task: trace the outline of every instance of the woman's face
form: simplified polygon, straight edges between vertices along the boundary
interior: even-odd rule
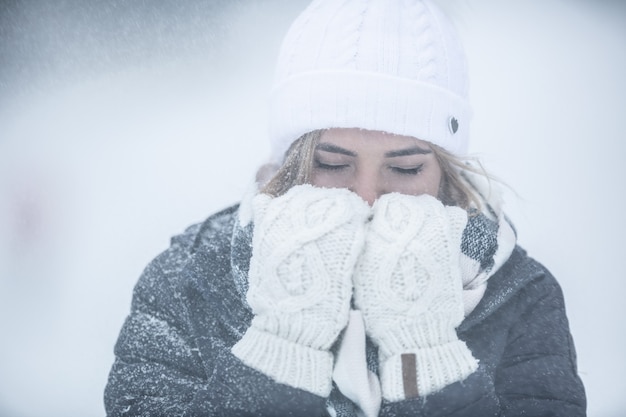
[[[353,128],[334,128],[323,131],[315,150],[312,174],[312,184],[319,187],[346,188],[356,193],[371,205],[380,196],[387,193],[396,192],[412,195],[428,194],[437,197],[441,178],[441,169],[433,151],[427,142],[412,137],[396,135],[378,131],[372,131]]]

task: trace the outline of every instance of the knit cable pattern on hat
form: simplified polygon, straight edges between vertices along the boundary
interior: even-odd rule
[[[293,23],[283,42],[276,68],[276,76],[270,99],[270,135],[274,160],[279,161],[290,144],[300,136],[313,130],[329,128],[360,128],[416,137],[441,146],[456,154],[464,153],[467,147],[471,112],[468,99],[467,64],[458,36],[451,22],[429,0],[315,0]]]

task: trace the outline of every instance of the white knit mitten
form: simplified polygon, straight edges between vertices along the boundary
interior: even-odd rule
[[[232,352],[247,365],[264,373],[279,382],[323,396],[330,394],[333,360],[329,349],[348,322],[352,287],[352,276],[357,259],[363,247],[365,223],[369,214],[369,206],[355,194],[345,189],[326,189],[305,185],[292,187],[285,195],[275,198],[262,194],[255,197],[253,203],[254,234],[247,300],[255,315],[249,328],[239,342],[232,348]]]
[[[381,384],[384,398],[391,401],[427,395],[457,381],[463,380],[477,369],[477,362],[464,342],[458,339],[455,328],[460,324],[464,316],[459,260],[461,237],[467,218],[465,211],[457,207],[445,207],[432,196],[412,196],[394,193],[383,195],[373,206],[373,218],[366,237],[365,249],[357,265],[354,279],[356,304],[363,314],[367,332],[379,346]]]

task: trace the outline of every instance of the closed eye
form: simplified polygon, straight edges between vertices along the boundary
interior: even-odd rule
[[[315,166],[315,168],[322,169],[322,170],[335,171],[341,170],[346,168],[350,165],[346,164],[334,164],[324,163],[318,160],[314,160]]]
[[[415,175],[419,174],[422,170],[423,168],[423,164],[421,164],[414,167],[407,168],[403,167],[399,167],[393,166],[389,168],[395,173],[403,175]]]

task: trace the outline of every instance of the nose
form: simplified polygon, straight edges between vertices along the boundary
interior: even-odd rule
[[[371,206],[372,206],[376,199],[377,199],[384,193],[378,183],[377,179],[374,176],[362,174],[356,177],[352,187],[349,189],[358,195]]]

